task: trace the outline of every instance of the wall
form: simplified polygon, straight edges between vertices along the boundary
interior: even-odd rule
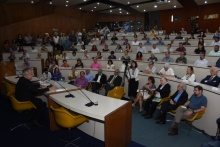
[[[199,26],[204,32],[206,28],[209,28],[210,31],[213,32],[219,27],[220,18],[216,19],[214,19],[204,20],[204,15],[217,13],[220,15],[219,11],[220,5],[220,3],[216,3],[216,4],[205,5],[199,6],[192,6],[187,8],[189,9],[183,8],[178,9],[166,10],[160,11],[160,26],[167,30],[169,34],[172,30],[176,30],[179,31],[183,26],[189,33],[191,29],[191,21],[188,21],[187,18],[190,17],[199,15]],[[181,21],[177,22],[171,22],[170,17],[171,19],[171,15],[176,15],[181,17]]]

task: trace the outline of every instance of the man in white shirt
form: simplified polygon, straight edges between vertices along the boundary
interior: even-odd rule
[[[164,52],[173,52],[173,49],[171,48],[171,44],[168,44],[166,49],[164,49]]]
[[[22,60],[26,58],[29,58],[29,55],[25,49],[22,54],[19,56],[19,60]]]
[[[209,55],[214,56],[220,56],[219,45],[215,45],[214,48],[214,50],[210,51]]]
[[[196,66],[203,67],[207,67],[208,66],[208,62],[205,58],[205,53],[200,53],[200,58],[196,60],[194,65]]]
[[[41,80],[50,80],[52,76],[51,75],[51,74],[48,70],[48,68],[44,68],[44,72],[42,76],[43,79]]]
[[[134,38],[134,40],[131,45],[139,45],[139,41],[137,41],[137,38]]]
[[[146,49],[147,48],[143,47],[142,43],[139,43],[139,47],[137,48],[137,52],[139,52],[146,53]]]
[[[156,72],[156,67],[154,66],[154,62],[150,61],[148,65],[144,71],[143,72],[143,73],[148,74],[155,74]]]
[[[169,77],[174,78],[174,74],[175,76],[173,69],[169,67],[169,63],[165,63],[164,65],[164,69],[163,67],[159,72],[159,75],[165,77]]]
[[[160,53],[160,51],[156,46],[156,44],[153,44],[152,46],[151,53],[155,53],[153,54],[157,53]]]
[[[211,46],[215,46],[216,45],[220,46],[220,44],[219,37],[215,37],[215,41],[214,41],[209,45]]]
[[[126,37],[127,36],[129,36],[127,32],[128,31],[124,31],[124,34],[121,35]]]

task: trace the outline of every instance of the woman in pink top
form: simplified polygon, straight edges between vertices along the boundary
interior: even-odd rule
[[[94,68],[97,69],[101,68],[101,67],[100,63],[97,62],[97,58],[95,56],[93,59],[94,63],[91,64],[90,68]]]

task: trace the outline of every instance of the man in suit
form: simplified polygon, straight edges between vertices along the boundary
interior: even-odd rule
[[[112,90],[114,87],[119,86],[120,86],[122,81],[122,77],[120,76],[119,75],[120,72],[119,69],[117,69],[114,71],[114,75],[112,75],[109,77],[105,86],[105,92],[106,90],[105,95],[107,95],[108,91]]]
[[[92,86],[92,92],[99,93],[99,90],[103,84],[106,84],[107,79],[106,75],[102,73],[102,69],[98,69],[98,73],[96,74],[94,80],[93,78],[93,82],[91,82]]]
[[[165,124],[166,122],[166,116],[167,112],[169,112],[171,110],[176,110],[179,106],[184,104],[188,99],[188,93],[186,91],[186,84],[182,83],[180,83],[177,88],[177,91],[171,96],[170,101],[166,101],[162,103],[159,113],[157,117],[158,121],[155,122],[158,124]]]
[[[205,77],[207,78],[205,78],[200,82],[203,84],[209,85],[214,87],[218,87],[220,82],[220,77],[218,77],[217,73],[218,75],[218,68],[216,67],[212,67],[210,71],[210,74],[212,74]]]

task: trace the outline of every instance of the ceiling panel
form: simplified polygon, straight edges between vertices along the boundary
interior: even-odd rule
[[[202,5],[216,3],[220,3],[220,0],[194,0],[198,5]],[[207,1],[207,3],[204,2]]]
[[[105,13],[117,15],[129,15],[129,13],[123,9],[119,8],[115,8],[117,9],[113,9],[100,12],[103,13]],[[120,14],[120,12],[121,12],[121,13]]]
[[[101,3],[97,4],[98,3],[95,3],[81,7],[81,10],[85,10],[89,11],[94,10],[92,11],[97,11],[110,8],[110,5],[105,4]]]
[[[112,1],[123,4],[125,5],[135,3],[142,2],[151,1],[149,0],[110,0]],[[128,4],[128,2],[129,2],[129,3]]]

